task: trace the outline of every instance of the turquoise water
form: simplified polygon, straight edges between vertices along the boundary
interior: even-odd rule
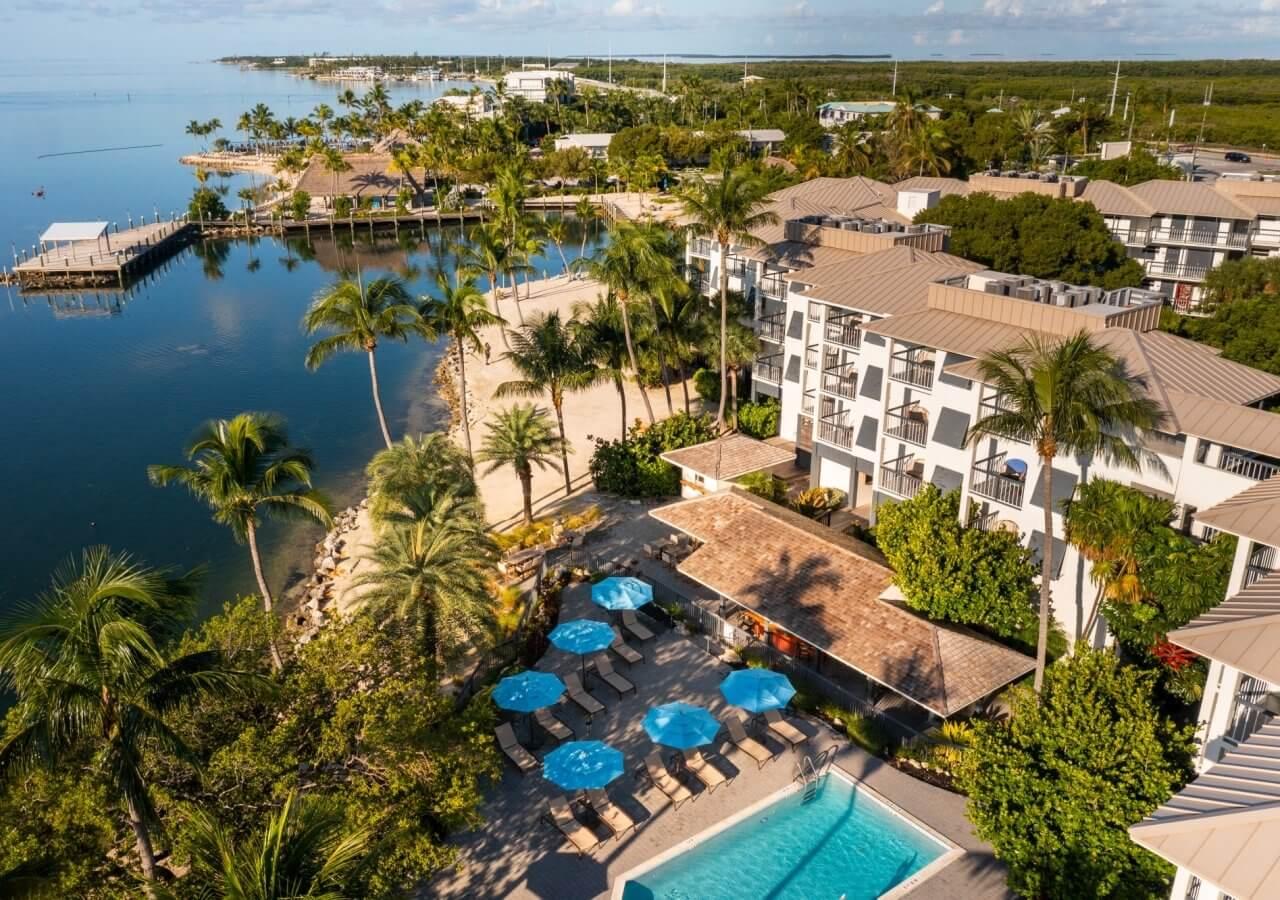
[[[623,900],[835,900],[874,900],[945,853],[946,848],[840,777],[827,775],[815,799],[805,802],[800,794],[790,795],[626,884]]]

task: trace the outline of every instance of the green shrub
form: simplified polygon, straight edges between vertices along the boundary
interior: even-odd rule
[[[190,218],[198,220],[224,220],[228,218],[229,214],[221,197],[216,190],[203,186],[196,188],[189,203],[188,213]]]
[[[848,496],[839,489],[827,487],[812,487],[803,491],[795,497],[791,505],[794,510],[802,515],[815,520],[827,515],[843,507]]]
[[[831,702],[825,702],[819,708],[819,714],[840,726],[854,743],[873,755],[882,756],[892,745],[891,737],[878,722],[859,713],[846,710]]]
[[[693,383],[698,395],[705,403],[710,404],[718,403],[720,396],[720,377],[718,371],[705,368],[698,368],[693,375]]]
[[[601,491],[628,497],[654,497],[673,496],[679,493],[679,470],[659,458],[662,453],[710,440],[715,436],[713,418],[708,415],[694,416],[678,413],[651,426],[640,423],[632,427],[625,440],[611,440],[597,439],[590,464],[590,472],[596,488]]]
[[[354,207],[353,201],[348,196],[339,196],[334,199],[333,205],[334,211],[334,215],[339,218],[346,218],[350,216]]]
[[[737,414],[737,423],[740,431],[755,438],[764,439],[777,436],[780,430],[780,403],[772,398],[766,398],[758,402],[748,402],[740,405]]]
[[[738,479],[738,484],[753,494],[774,503],[785,504],[787,493],[787,486],[781,479],[767,472],[752,472]]]
[[[306,219],[309,212],[311,201],[311,196],[306,191],[296,190],[291,196],[289,202],[289,211],[293,218],[300,221]]]

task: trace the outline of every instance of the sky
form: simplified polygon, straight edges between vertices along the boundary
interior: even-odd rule
[[[413,52],[428,54],[582,55],[680,53],[749,54],[888,54],[901,59],[951,58],[1066,59],[1256,57],[1274,56],[1280,46],[1280,0],[902,0],[892,3],[861,0],[385,0],[0,0],[0,29],[9,59],[95,58],[207,59],[234,54]]]

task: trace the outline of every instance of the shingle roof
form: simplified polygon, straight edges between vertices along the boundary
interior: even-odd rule
[[[1271,900],[1280,894],[1280,801],[1280,722],[1271,720],[1140,823],[1128,829],[1133,841],[1241,900]]]
[[[689,469],[701,475],[718,480],[729,479],[793,461],[795,457],[794,451],[740,433],[736,433],[714,440],[664,453],[659,457],[675,466]]]
[[[347,154],[345,158],[351,169],[337,173],[335,190],[334,174],[327,170],[319,156],[314,156],[300,177],[297,188],[314,196],[326,196],[347,195],[358,197],[365,194],[380,196],[395,193],[403,183],[421,186],[425,181],[425,170],[416,169],[402,182],[400,174],[391,172],[392,156],[384,154]]]
[[[1129,192],[1154,209],[1156,213],[1240,219],[1252,219],[1252,213],[1206,183],[1163,180],[1156,179],[1127,188]]]
[[[1259,482],[1222,502],[1195,514],[1196,521],[1225,532],[1250,539],[1274,547],[1280,547],[1280,474]]]
[[[1226,664],[1273,684],[1280,684],[1280,572],[1265,576],[1181,628],[1169,633],[1169,640],[1196,653]]]
[[[786,509],[735,489],[652,509],[652,517],[691,535],[703,544],[679,565],[679,572],[754,612],[942,717],[954,714],[1030,671],[1034,662],[1022,654],[965,630],[935,624],[879,598],[892,581],[892,573],[874,549]]]
[[[1092,180],[1087,182],[1082,192],[1077,199],[1092,203],[1100,213],[1112,215],[1146,217],[1153,215],[1156,211],[1154,207],[1128,188],[1107,180]]]

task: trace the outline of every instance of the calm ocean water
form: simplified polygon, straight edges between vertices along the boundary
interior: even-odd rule
[[[246,553],[181,489],[150,487],[144,469],[153,462],[179,462],[184,443],[200,421],[246,410],[271,410],[287,416],[294,442],[313,450],[319,485],[345,504],[360,497],[362,466],[380,445],[364,360],[352,354],[309,374],[302,364],[308,342],[298,320],[312,296],[352,262],[353,248],[318,238],[312,249],[269,239],[216,244],[186,250],[126,296],[113,292],[47,296],[0,288],[0,416],[8,429],[0,464],[6,510],[0,518],[0,609],[42,588],[57,563],[86,544],[105,543],[159,565],[208,565],[204,610],[254,589]],[[52,220],[124,220],[126,215],[183,209],[195,180],[175,160],[198,146],[182,132],[188,120],[218,116],[227,124],[259,100],[283,115],[303,116],[321,100],[334,105],[335,86],[209,64],[159,68],[104,68],[69,60],[52,77],[0,63],[0,244],[7,263],[10,242],[29,246]],[[430,381],[441,349],[418,343],[379,347],[379,372],[392,435],[440,427],[444,414]],[[367,277],[385,270],[407,276],[415,293],[429,291],[441,235],[429,229],[427,243],[357,240],[354,250]],[[272,523],[264,534],[270,576],[277,589],[306,558],[319,529]],[[36,159],[39,154],[153,143],[162,147]],[[442,85],[392,87],[395,102],[441,92]],[[560,259],[553,248],[539,268],[558,272]],[[43,185],[44,199],[30,195]]]

